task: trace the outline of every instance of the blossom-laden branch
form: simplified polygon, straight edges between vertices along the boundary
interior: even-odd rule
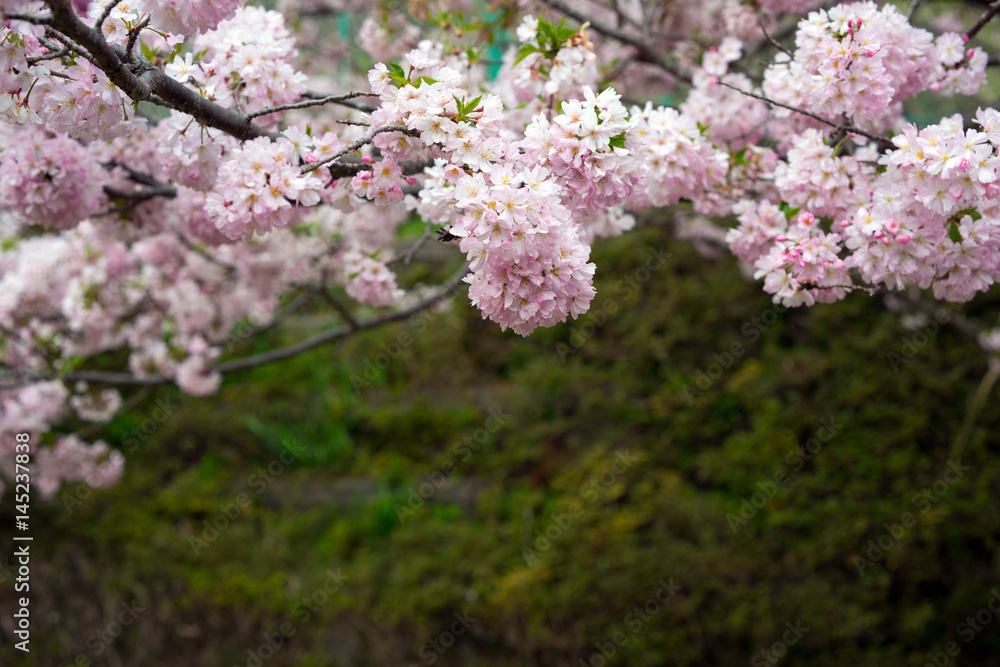
[[[273,107],[258,110],[244,114],[247,120],[273,113],[307,108],[325,105],[331,103],[339,103],[359,97],[368,96],[375,96],[372,92],[354,91],[339,95],[330,95],[301,102],[291,103]]]
[[[279,135],[250,122],[240,113],[212,102],[168,76],[159,68],[136,54],[127,52],[123,47],[110,45],[101,33],[83,22],[74,11],[69,0],[46,0],[52,15],[45,24],[80,46],[113,83],[133,100],[139,102],[156,100],[175,110],[188,114],[201,124],[220,130],[240,140],[248,140],[264,136],[275,140]]]
[[[770,105],[778,106],[811,118],[844,132],[854,134],[865,137],[873,141],[883,148],[888,149],[894,148],[894,145],[890,139],[867,131],[852,125],[844,125],[830,120],[805,110],[773,100],[763,95],[747,91],[722,81],[718,81],[717,84],[731,89],[742,94],[762,101]]]
[[[972,40],[982,29],[991,20],[1000,12],[1000,0],[997,0],[984,12],[972,27],[965,33],[966,41]]]
[[[465,266],[443,283],[430,295],[408,307],[364,321],[356,321],[324,331],[294,344],[264,353],[218,363],[206,370],[223,374],[250,369],[288,359],[328,343],[345,338],[355,333],[406,319],[433,306],[450,295],[463,284],[463,280],[470,270]],[[91,370],[82,370],[59,374],[41,374],[23,373],[21,379],[0,383],[0,389],[12,389],[32,383],[58,379],[66,383],[85,382],[124,386],[154,386],[174,383],[174,378],[158,374],[143,376],[120,372]]]

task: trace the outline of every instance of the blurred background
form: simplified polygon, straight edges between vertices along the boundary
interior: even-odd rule
[[[352,665],[811,665],[1000,665],[1000,436],[1000,418],[987,357],[962,327],[996,323],[997,294],[901,316],[898,301],[856,293],[840,303],[786,311],[776,307],[727,252],[679,237],[672,214],[664,213],[633,233],[594,243],[597,296],[585,317],[522,338],[481,319],[461,288],[437,309],[274,364],[226,377],[219,395],[200,400],[163,387],[95,435],[126,453],[126,477],[110,490],[69,484],[50,502],[33,501],[32,650],[28,656],[12,648],[13,560],[5,553],[0,568],[0,666],[310,667]],[[237,345],[240,354],[262,352],[300,339],[328,324],[335,312],[318,300],[280,329]],[[461,265],[458,249],[435,243],[399,275],[403,286],[443,279]],[[923,123],[994,101],[961,99],[949,110],[918,97],[909,116]],[[0,508],[0,537],[8,544],[15,510],[6,501]],[[400,235],[410,245],[424,230],[416,219]],[[342,36],[351,34],[351,21],[329,16]]]
[[[481,320],[459,291],[453,306],[226,380],[218,397],[197,400],[163,388],[102,434],[126,453],[128,470],[121,484],[101,492],[67,485],[50,504],[34,503],[33,648],[29,656],[12,651],[9,613],[3,617],[2,664],[31,665],[603,665],[787,664],[792,665],[923,665],[934,655],[960,665],[997,665],[1000,648],[997,557],[1000,420],[992,395],[970,425],[968,408],[988,369],[979,347],[955,328],[907,318],[908,329],[880,298],[857,293],[841,303],[778,313],[758,285],[743,278],[732,256],[708,261],[664,225],[596,243],[598,297],[586,317],[521,339]],[[298,339],[313,323],[306,317],[252,345],[251,352]],[[995,295],[958,308],[956,315],[985,318],[996,311]],[[459,254],[439,244],[443,276]],[[0,526],[12,526],[12,510],[5,502]],[[13,606],[11,586],[3,584],[2,603]],[[943,652],[950,641],[961,651],[955,658]]]

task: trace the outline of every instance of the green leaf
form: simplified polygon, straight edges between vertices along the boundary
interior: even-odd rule
[[[792,208],[787,202],[781,201],[779,204],[779,210],[786,216],[786,220],[790,220],[796,216],[801,210],[801,207]]]
[[[515,65],[519,63],[523,60],[529,55],[533,53],[539,52],[539,50],[535,45],[529,44],[525,44],[519,49],[517,57],[514,62]]]
[[[950,239],[955,243],[962,243],[962,238],[960,233],[958,224],[956,222],[952,221],[949,228],[948,234]]]
[[[625,136],[624,132],[615,136],[610,139],[610,146],[613,148],[625,148]]]
[[[953,220],[961,220],[961,218],[967,215],[971,217],[974,220],[979,220],[983,217],[976,209],[971,207],[959,211],[955,213],[952,217]]]
[[[746,155],[747,149],[745,148],[732,155],[733,163],[737,165],[748,165],[748,161],[746,159]]]
[[[482,94],[474,99],[466,105],[466,113],[475,111],[478,107],[482,99]]]

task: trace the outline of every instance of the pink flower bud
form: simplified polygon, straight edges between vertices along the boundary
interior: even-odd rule
[[[305,156],[304,160],[306,163],[311,164],[318,162],[318,157],[314,154],[310,152]]]
[[[373,158],[369,156],[364,156],[361,158],[363,163],[370,165],[373,163]]]
[[[968,168],[970,163],[969,162],[967,158],[962,158],[962,159],[959,164],[959,169],[964,171]]]
[[[876,238],[882,238],[883,235],[881,231],[877,231],[872,235]]]
[[[968,49],[965,55],[967,59],[968,58],[971,59],[974,54],[975,49],[969,48],[971,49]]]
[[[787,236],[783,235],[780,235],[776,237],[776,241],[779,242],[784,242],[787,240]]]
[[[872,57],[876,55],[876,52],[872,50],[870,50],[865,53],[866,58],[867,57]]]
[[[846,220],[840,222],[840,226],[843,228],[845,228],[849,226],[851,224]]]
[[[884,245],[888,245],[890,240],[889,239],[888,237],[884,237],[883,236],[882,241]]]
[[[853,28],[854,27],[854,23],[853,19],[849,19],[847,24],[849,28]]]
[[[410,185],[415,185],[417,181],[415,177],[413,176],[409,176],[404,180]]]
[[[910,242],[912,236],[905,234],[901,235],[899,235],[896,239],[900,244],[904,244],[904,245]]]
[[[970,39],[970,37],[966,34],[964,34],[962,35],[963,43],[967,43]]]

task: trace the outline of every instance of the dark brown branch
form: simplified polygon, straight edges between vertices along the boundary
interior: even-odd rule
[[[375,111],[377,107],[367,103],[346,99],[341,100],[335,100],[334,102],[339,105],[351,108],[367,113]],[[303,93],[303,97],[314,100],[324,99],[330,97],[328,94],[308,90]]]
[[[344,338],[356,332],[375,328],[381,325],[406,319],[432,306],[448,296],[458,287],[469,270],[467,265],[442,284],[434,294],[410,307],[359,323],[356,328],[349,325],[330,329],[292,345],[265,353],[219,363],[209,368],[209,372],[219,372],[223,374],[252,368],[287,359],[330,342]],[[81,381],[113,385],[132,386],[154,386],[172,383],[174,379],[160,374],[141,377],[129,373],[106,371],[84,370],[63,374],[25,374],[20,381],[0,383],[0,389],[12,389],[35,382],[59,379],[65,382],[76,382]]]
[[[998,13],[1000,13],[1000,0],[996,0],[987,10],[965,34],[969,40],[973,39],[984,26]]]
[[[313,98],[303,102],[291,103],[255,111],[244,114],[248,121],[256,117],[289,110],[301,109],[324,105],[330,103],[337,103],[364,96],[377,96],[373,93],[356,91],[340,95],[332,95],[320,98]]]
[[[372,328],[388,323],[402,320],[430,307],[447,296],[462,284],[462,280],[469,271],[468,267],[464,267],[440,287],[436,294],[408,308],[360,323],[356,329],[346,326],[326,331],[292,345],[265,353],[216,365],[213,370],[224,373],[247,369],[292,357],[326,343],[346,337],[354,332]]]
[[[843,131],[865,137],[877,143],[884,148],[894,148],[894,145],[889,138],[882,137],[853,126],[849,126],[840,124],[805,110],[778,102],[764,96],[752,92],[746,91],[722,81],[717,81],[718,85],[724,86],[742,94],[763,101],[768,104],[781,107],[801,114]]]
[[[190,115],[203,125],[218,129],[241,140],[248,140],[263,136],[275,139],[279,136],[245,120],[242,114],[211,102],[168,76],[161,70],[141,57],[127,53],[123,47],[109,45],[103,35],[81,21],[74,11],[68,0],[46,0],[52,14],[50,26],[83,48],[111,81],[133,100],[142,102],[160,98],[168,107]]]

